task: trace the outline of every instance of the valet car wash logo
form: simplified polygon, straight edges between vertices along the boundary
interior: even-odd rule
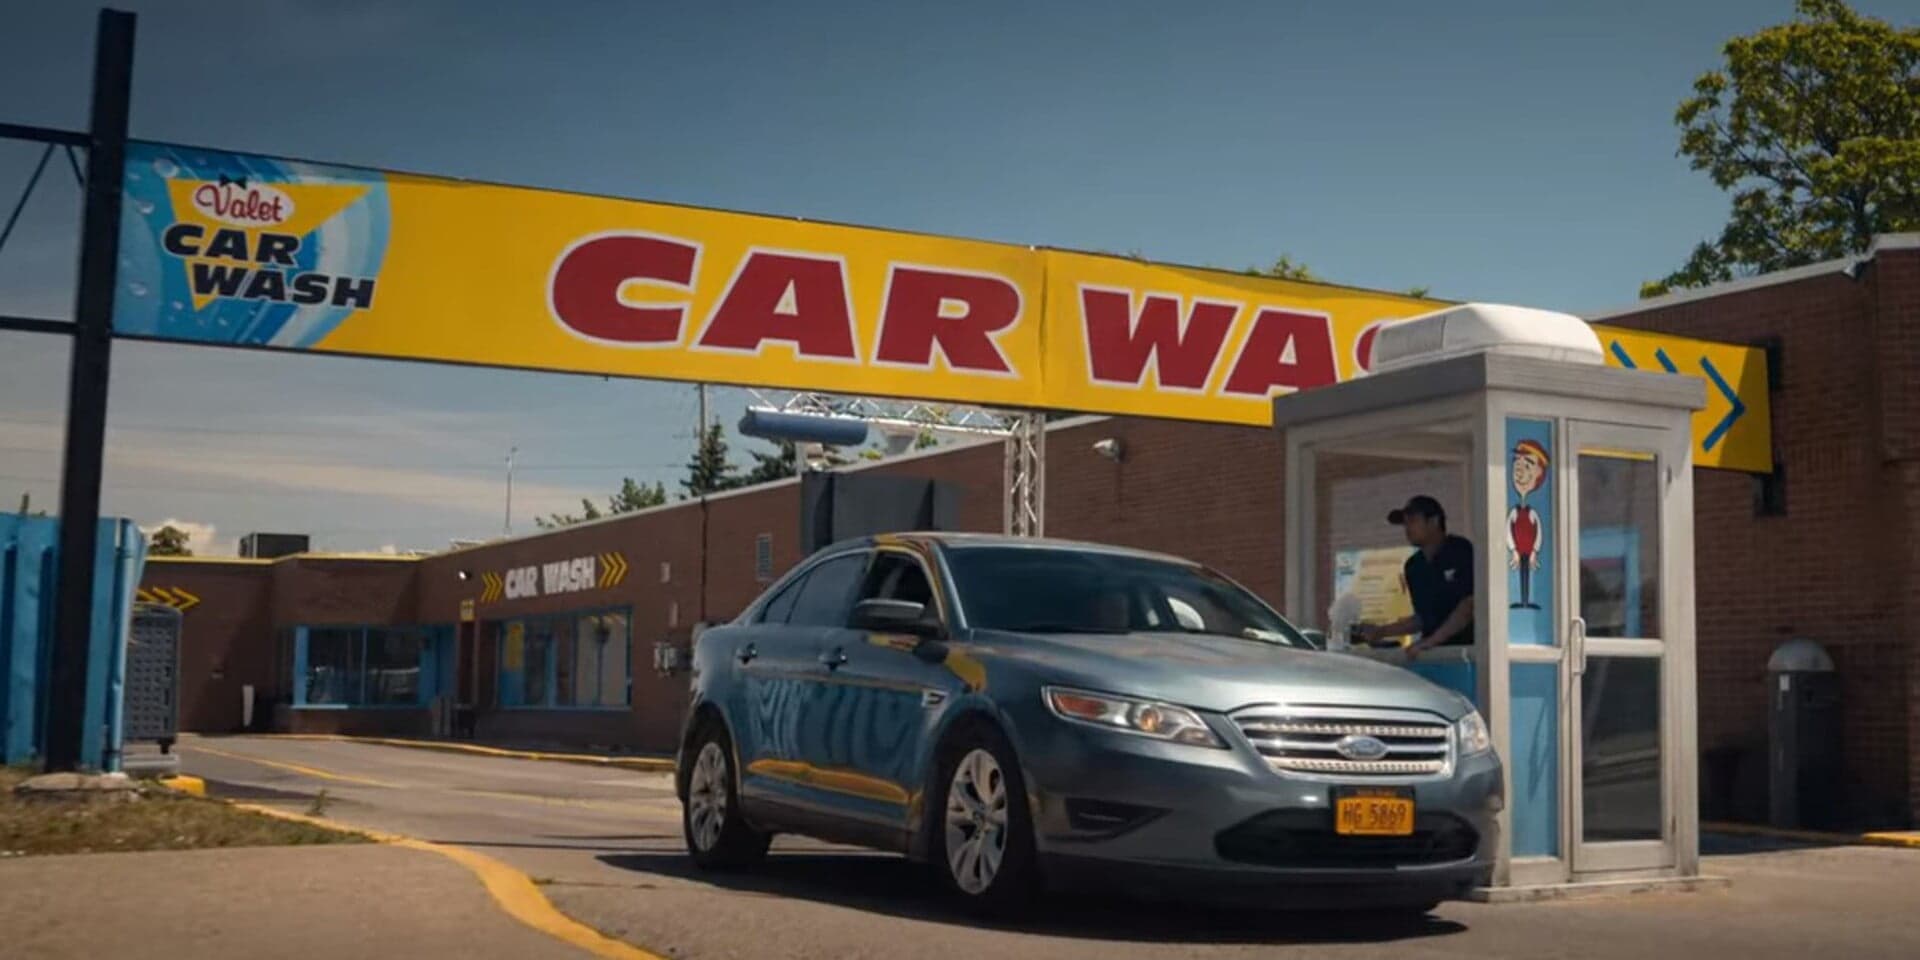
[[[121,284],[115,299],[115,331],[122,334],[281,347],[311,347],[353,312],[372,309],[380,291],[379,273],[387,242],[389,215],[383,174],[138,142],[129,146],[122,218]]]
[[[182,217],[161,235],[164,252],[185,261],[196,310],[215,298],[366,309],[372,307],[378,282],[373,278],[339,275],[303,268],[301,250],[322,224],[353,198],[337,187],[288,185],[288,189],[307,193],[308,204],[300,205],[288,191],[276,186],[223,177],[213,182],[175,181],[170,188]]]

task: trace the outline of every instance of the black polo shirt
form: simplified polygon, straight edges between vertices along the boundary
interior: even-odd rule
[[[1474,593],[1474,552],[1470,541],[1456,535],[1449,535],[1430,561],[1424,550],[1416,550],[1404,564],[1404,577],[1423,640],[1444,624],[1461,601]],[[1470,622],[1466,629],[1448,641],[1447,645],[1469,645],[1473,643],[1473,626]]]

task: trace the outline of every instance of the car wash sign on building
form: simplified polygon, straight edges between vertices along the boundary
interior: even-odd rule
[[[570,594],[610,588],[622,582],[630,566],[622,554],[614,551],[510,568],[502,572],[483,572],[480,602],[487,603]]]
[[[958,402],[1001,407],[1268,425],[1272,398],[1366,376],[1379,328],[1445,304],[1396,294],[1064,251],[400,174],[150,143],[128,148],[114,330],[121,337]],[[1696,419],[1696,464],[1764,472],[1772,470],[1764,359],[1758,349],[1601,328],[1615,366],[1670,358],[1676,370],[1711,380],[1715,399]],[[592,588],[600,571],[592,556],[583,566],[513,571],[500,592],[524,597]]]

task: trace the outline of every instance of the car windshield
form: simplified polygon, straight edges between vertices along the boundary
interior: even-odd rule
[[[1206,568],[1186,563],[1097,551],[1062,548],[965,546],[950,548],[946,558],[969,624],[975,628],[1016,632],[1097,633],[1176,632],[1224,636],[1309,649],[1313,648],[1297,630],[1251,594]]]

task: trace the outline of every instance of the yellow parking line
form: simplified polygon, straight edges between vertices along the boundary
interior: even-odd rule
[[[378,787],[396,787],[399,785],[383,781],[333,772],[303,765],[266,759],[255,756],[236,753],[205,746],[198,742],[180,745],[183,750],[196,751],[285,770],[313,778]]]
[[[610,937],[567,916],[554,907],[528,875],[486,855],[461,847],[439,844],[400,835],[347,827],[326,820],[255,804],[234,804],[240,808],[267,815],[336,830],[361,834],[381,843],[439,854],[459,863],[476,875],[499,907],[516,921],[606,960],[667,960],[663,956]]]

